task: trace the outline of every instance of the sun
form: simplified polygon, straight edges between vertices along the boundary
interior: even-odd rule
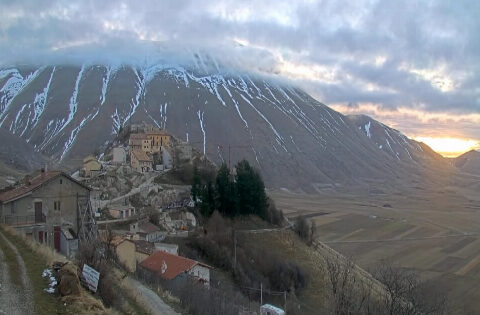
[[[414,137],[415,140],[423,142],[429,146],[435,151],[445,157],[455,157],[460,155],[466,152],[480,147],[480,142],[475,140],[469,139],[456,138],[446,137],[424,137],[420,136],[418,137]]]

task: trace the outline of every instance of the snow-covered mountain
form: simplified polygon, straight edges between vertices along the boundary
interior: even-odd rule
[[[130,123],[145,121],[166,129],[177,137],[189,142],[211,159],[219,163],[228,159],[228,146],[231,145],[232,163],[245,157],[262,171],[268,185],[274,187],[311,187],[319,184],[358,183],[366,179],[385,181],[403,176],[405,169],[428,167],[429,161],[440,159],[430,148],[407,138],[400,133],[366,116],[347,117],[318,102],[303,91],[286,83],[255,75],[227,71],[211,60],[189,66],[170,65],[163,63],[140,67],[92,65],[73,66],[14,67],[0,70],[0,126],[22,138],[40,152],[64,163],[72,163],[113,138],[119,128]]]
[[[434,151],[424,143],[416,141],[407,137],[397,130],[387,126],[365,115],[348,115],[348,119],[352,121],[359,130],[361,131],[381,150],[392,157],[400,161],[406,161],[417,164],[429,163],[433,160],[436,160],[445,162],[444,158],[439,154]]]

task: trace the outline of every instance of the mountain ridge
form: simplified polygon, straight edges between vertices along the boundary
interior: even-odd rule
[[[232,163],[244,157],[260,169],[270,187],[304,188],[319,183],[337,184],[361,183],[368,179],[388,182],[420,168],[430,168],[429,162],[444,163],[430,152],[421,153],[429,148],[370,118],[345,116],[322,104],[300,89],[282,82],[243,73],[212,71],[210,66],[200,70],[198,65],[188,68],[183,66],[161,64],[145,67],[89,65],[77,66],[43,66],[39,68],[13,68],[0,70],[0,125],[27,141],[36,150],[67,165],[108,142],[123,126],[144,121],[166,129],[177,137],[190,143],[216,163],[225,162],[228,154],[223,148],[232,147]],[[365,126],[369,121],[372,127],[368,134]],[[390,152],[383,146],[388,143],[392,146]]]

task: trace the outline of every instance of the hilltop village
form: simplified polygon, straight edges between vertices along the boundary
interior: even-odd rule
[[[168,182],[160,183],[159,178],[181,164],[192,164],[194,155],[192,147],[188,144],[175,139],[165,130],[146,124],[139,124],[130,126],[98,159],[92,155],[86,157],[83,161],[83,168],[74,177],[91,188],[91,194],[90,199],[93,213],[100,227],[108,225],[114,232],[116,237],[115,246],[122,249],[123,240],[129,240],[137,243],[136,249],[152,254],[154,248],[167,247],[170,245],[160,243],[166,236],[179,235],[187,236],[189,230],[197,226],[195,215],[190,211],[194,205],[189,193],[189,186],[184,184],[174,185]],[[136,256],[119,250],[119,259]],[[135,269],[136,264],[130,262],[131,269]]]

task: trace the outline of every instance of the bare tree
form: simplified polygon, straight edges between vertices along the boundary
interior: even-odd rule
[[[352,260],[344,257],[325,257],[325,270],[331,296],[331,312],[338,315],[363,314],[417,315],[446,314],[447,307],[445,296],[432,288],[427,288],[425,284],[421,282],[417,274],[409,270],[395,267],[384,261],[375,269],[374,276],[378,281],[360,274]]]
[[[384,286],[384,295],[381,300],[384,306],[385,312],[391,315],[412,315],[444,314],[446,311],[446,300],[445,296],[426,288],[420,281],[418,276],[415,272],[405,269],[395,267],[383,260],[376,269],[375,276]]]
[[[345,259],[342,257],[325,257],[326,274],[330,287],[330,292],[332,296],[331,302],[332,302],[333,313],[338,315],[355,314],[372,314],[374,308],[372,305],[372,292],[373,282],[368,279],[359,279],[358,275],[355,274],[354,264],[351,259]]]

